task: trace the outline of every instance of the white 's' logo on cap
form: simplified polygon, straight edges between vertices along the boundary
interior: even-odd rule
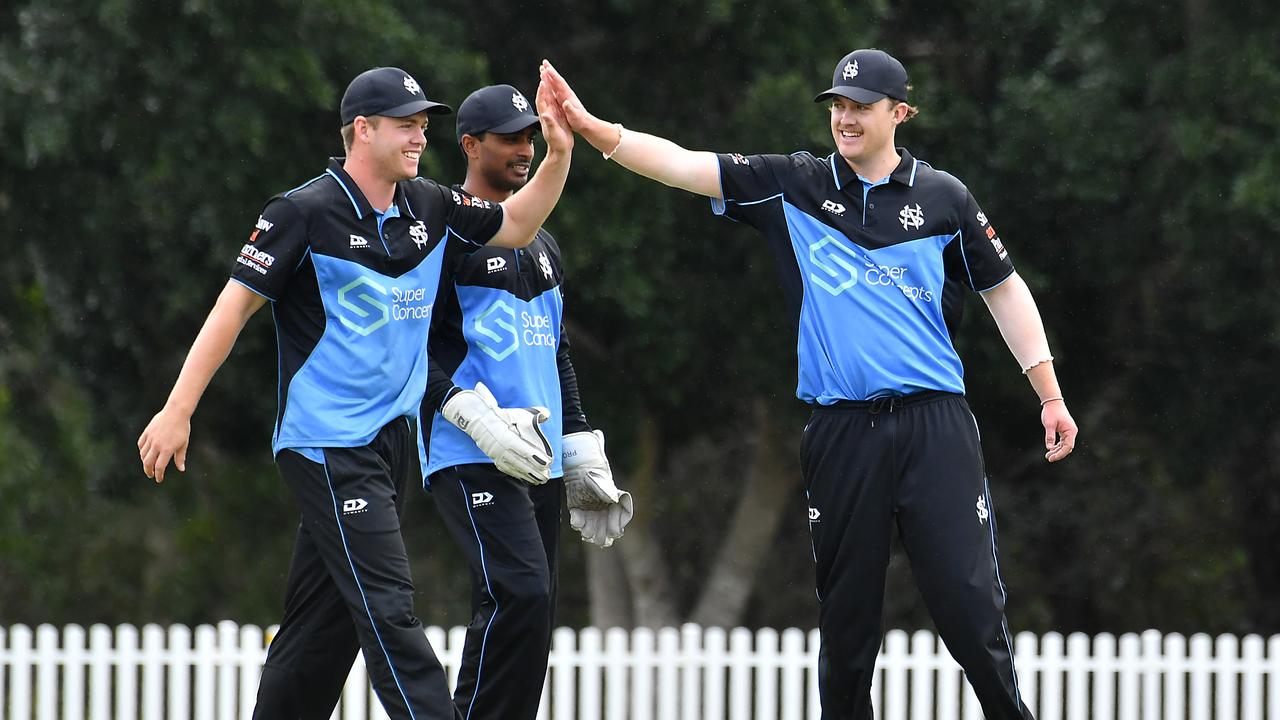
[[[846,79],[851,79],[855,77],[859,74],[859,69],[857,61],[856,60],[849,62],[845,65],[841,76]]]
[[[518,92],[517,92],[512,95],[511,101],[516,110],[522,113],[528,109],[529,105],[528,101]]]
[[[406,75],[403,80],[403,84],[406,90],[415,95],[421,94],[421,90],[416,80]]]

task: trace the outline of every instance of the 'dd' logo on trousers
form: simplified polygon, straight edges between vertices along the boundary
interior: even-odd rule
[[[339,319],[342,325],[363,336],[367,336],[389,322],[390,314],[388,305],[361,288],[366,288],[384,297],[388,295],[387,289],[373,280],[362,276],[338,290],[338,304],[356,317],[350,319],[346,313],[340,314]]]
[[[480,337],[475,341],[483,352],[498,361],[503,360],[514,352],[518,345],[518,336],[515,324],[515,310],[503,300],[498,300],[473,321],[473,329]]]

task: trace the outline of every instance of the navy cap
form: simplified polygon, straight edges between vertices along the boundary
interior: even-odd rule
[[[452,112],[450,106],[428,100],[419,84],[405,71],[392,67],[380,67],[363,72],[351,81],[344,94],[340,106],[341,124],[346,127],[358,116],[408,117],[425,110],[428,114],[446,114]]]
[[[816,96],[814,102],[820,102],[836,95],[864,104],[874,103],[887,96],[905,102],[907,98],[908,75],[903,65],[889,54],[877,49],[860,49],[847,54],[835,68],[831,88]]]
[[[459,142],[465,134],[476,136],[484,132],[503,134],[518,132],[539,123],[539,119],[530,101],[511,85],[492,85],[474,91],[460,104],[457,115],[457,138]]]

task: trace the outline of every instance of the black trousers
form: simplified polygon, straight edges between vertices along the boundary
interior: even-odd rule
[[[962,395],[932,392],[891,399],[816,408],[805,430],[801,447],[802,474],[806,483],[820,613],[819,686],[824,720],[869,720],[872,716],[870,693],[875,660],[881,641],[884,592],[892,528],[895,521],[924,601],[949,651],[963,668],[988,719],[1033,718],[1019,697],[1010,636],[1004,614],[1006,592],[998,570],[995,518],[984,469],[976,423]]]
[[[395,720],[455,720],[444,671],[413,612],[413,588],[400,522],[407,486],[416,486],[420,478],[415,426],[407,417],[388,423],[367,447],[324,449],[322,464],[291,450],[282,451],[276,459],[282,476],[299,502],[302,515],[288,577],[284,618],[267,654],[254,713],[255,720],[327,720],[333,712],[358,649],[362,648],[371,684],[388,715]]]
[[[551,644],[557,580],[557,547],[561,515],[563,484],[558,478],[538,487],[505,475],[489,464],[469,464],[443,469],[431,475],[429,488],[447,530],[469,565],[472,587],[472,618],[467,631],[454,701],[461,715],[468,720],[533,720],[536,716],[544,684]]]

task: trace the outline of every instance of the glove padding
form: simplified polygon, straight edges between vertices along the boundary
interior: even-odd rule
[[[615,486],[610,466],[604,452],[604,435],[599,429],[592,432],[569,433],[563,437],[563,468],[571,526],[580,533],[584,541],[606,548],[619,538],[634,514],[633,501],[630,493],[620,490]]]
[[[463,390],[453,395],[442,407],[441,412],[445,418],[470,436],[482,452],[490,458],[501,472],[532,484],[544,484],[550,479],[551,465],[551,446],[538,425],[550,418],[549,410],[541,407],[507,409],[499,407],[495,398],[483,383],[477,383],[475,390]]]

